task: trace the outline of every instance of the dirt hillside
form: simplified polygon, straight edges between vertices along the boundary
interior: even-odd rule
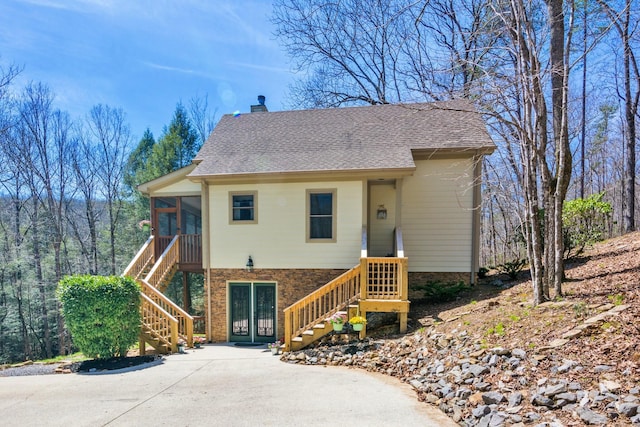
[[[453,302],[438,304],[412,303],[409,334],[401,336],[380,336],[352,344],[328,343],[294,354],[286,354],[283,358],[289,362],[352,366],[385,373],[413,385],[421,400],[437,406],[462,425],[482,425],[509,426],[544,425],[555,426],[604,425],[613,426],[640,425],[640,237],[640,231],[600,243],[586,252],[583,257],[568,263],[563,296],[533,307],[531,285],[524,271],[518,281],[509,281],[507,276],[491,275]]]

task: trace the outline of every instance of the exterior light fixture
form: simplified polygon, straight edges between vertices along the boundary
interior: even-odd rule
[[[253,260],[251,256],[249,256],[245,266],[247,272],[252,272],[254,268],[254,264]]]
[[[379,205],[377,210],[377,214],[376,216],[378,220],[385,220],[387,217],[387,210],[384,205],[384,204],[380,205]]]

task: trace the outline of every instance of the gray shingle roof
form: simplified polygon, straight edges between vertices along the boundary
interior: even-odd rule
[[[472,105],[465,101],[448,101],[448,102],[375,106],[291,111],[250,113],[237,116],[224,115],[193,161],[199,164],[189,176],[194,177],[264,173],[309,172],[407,169],[415,167],[411,150],[481,150],[492,151],[495,147],[488,134],[481,116],[473,110]]]

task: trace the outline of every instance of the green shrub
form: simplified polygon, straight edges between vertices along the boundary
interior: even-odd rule
[[[498,272],[506,274],[513,280],[517,279],[519,272],[523,270],[527,262],[526,259],[517,259],[515,260],[506,262],[503,264],[497,266]]]
[[[563,223],[563,234],[565,249],[565,257],[570,257],[572,250],[578,255],[581,254],[586,246],[590,246],[599,241],[603,240],[605,236],[607,223],[610,218],[612,211],[612,207],[610,203],[603,201],[604,196],[604,192],[593,194],[585,199],[577,199],[564,202],[562,215]]]
[[[423,291],[423,296],[422,300],[428,302],[433,302],[435,303],[455,300],[458,295],[469,288],[463,281],[455,282],[443,283],[439,281],[431,281],[424,285],[413,286],[413,289]]]
[[[137,342],[141,324],[140,309],[140,289],[133,279],[129,278],[113,276],[108,277],[83,275],[81,276],[68,276],[61,280],[56,292],[62,306],[62,313],[74,343],[80,351],[88,357],[95,358],[107,358],[126,355],[128,349]]]

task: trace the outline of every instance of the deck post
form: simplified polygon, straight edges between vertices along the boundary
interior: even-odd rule
[[[146,342],[143,337],[142,332],[141,332],[139,336],[139,355],[142,356],[146,355]]]
[[[399,328],[399,332],[402,334],[406,333],[407,329],[407,325],[408,313],[406,312],[400,312],[399,314],[398,312]]]
[[[367,258],[361,258],[360,261],[360,298],[365,301],[368,297],[368,284],[369,278],[367,262]]]

